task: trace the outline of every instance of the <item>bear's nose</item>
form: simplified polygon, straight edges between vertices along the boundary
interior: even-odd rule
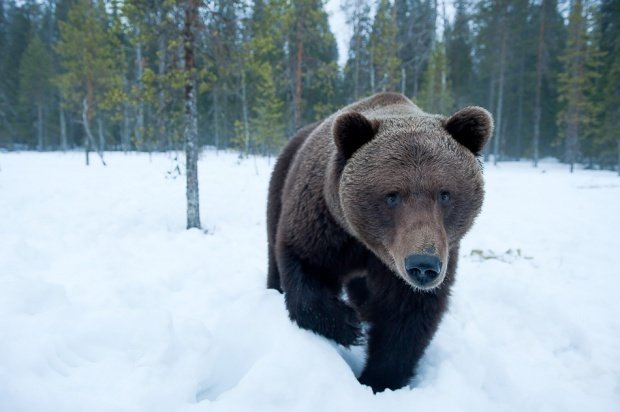
[[[417,255],[411,255],[405,258],[405,268],[408,274],[415,282],[421,286],[427,285],[433,282],[439,276],[442,264],[438,257],[431,255],[415,254]]]

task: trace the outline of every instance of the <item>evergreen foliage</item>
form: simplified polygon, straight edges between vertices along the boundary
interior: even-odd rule
[[[100,154],[105,148],[105,138],[102,125],[106,117],[117,109],[119,104],[123,99],[121,87],[121,64],[117,51],[119,47],[118,40],[109,29],[108,15],[103,2],[94,3],[89,0],[78,0],[69,10],[67,22],[59,22],[60,36],[56,49],[61,59],[62,71],[57,78],[57,83],[64,101],[69,109],[81,114],[81,121],[84,128],[85,144],[86,150],[97,147]],[[99,124],[99,143],[95,144],[90,123],[95,120]]]
[[[457,0],[455,4],[455,13],[454,22],[446,27],[446,56],[448,64],[448,78],[453,92],[457,99],[455,103],[456,107],[464,107],[475,103],[473,86],[474,78],[472,48],[472,35],[469,21],[470,17],[465,0]]]
[[[398,91],[400,84],[400,69],[401,62],[397,54],[397,47],[396,49],[398,29],[396,22],[396,10],[389,0],[380,0],[378,6],[373,23],[369,43],[371,79],[370,83],[371,91],[373,93],[381,91]]]
[[[397,56],[400,61],[400,86],[398,91],[412,97],[417,97],[421,86],[421,79],[433,49],[436,37],[437,0],[394,0],[394,16],[397,28]]]
[[[38,150],[43,150],[44,146],[44,112],[48,99],[53,73],[52,69],[51,58],[45,46],[38,36],[34,35],[24,53],[20,62],[19,71],[20,80],[19,85],[19,91],[20,105],[24,113],[24,118],[36,118],[36,131],[37,141],[36,146]]]
[[[595,121],[599,111],[599,105],[596,96],[596,82],[599,76],[600,62],[600,55],[597,42],[592,40],[592,33],[590,25],[591,16],[588,9],[584,9],[582,0],[575,0],[570,11],[566,47],[560,58],[565,69],[559,74],[558,94],[561,106],[557,117],[564,148],[564,159],[569,165],[572,173],[574,163],[580,160],[582,152],[581,147],[586,136],[596,136],[596,130],[598,126]]]
[[[368,0],[348,0],[344,5],[344,10],[347,16],[347,22],[352,29],[352,34],[349,44],[348,57],[347,62],[344,68],[344,93],[348,104],[360,98],[371,94],[371,79],[374,74],[371,74],[372,70],[370,47],[370,35],[372,27],[372,20],[370,14],[370,5]]]
[[[448,67],[444,42],[436,42],[423,78],[423,88],[420,94],[419,104],[426,112],[444,114],[454,111],[454,101],[452,95],[451,85],[448,76]]]
[[[342,0],[350,37],[345,66],[340,68],[334,33],[325,10],[325,0],[218,0],[193,3],[199,11],[193,32],[194,68],[186,72],[183,30],[187,1],[163,0],[54,0],[46,3],[33,0],[0,0],[0,149],[65,149],[71,147],[104,150],[179,150],[185,147],[187,76],[195,86],[197,145],[212,145],[218,148],[235,148],[243,154],[275,155],[296,129],[330,114],[345,104],[383,90],[403,92],[426,110],[444,114],[468,105],[483,105],[494,114],[497,129],[491,146],[495,161],[532,157],[534,161],[550,155],[572,164],[579,161],[590,167],[616,167],[620,156],[620,7],[617,0],[573,1],[568,11],[556,0],[453,0],[454,13],[439,26],[437,0]]]

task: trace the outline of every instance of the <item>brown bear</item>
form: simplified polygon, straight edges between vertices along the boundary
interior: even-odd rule
[[[472,225],[481,208],[484,194],[481,165],[478,156],[492,133],[493,122],[489,113],[480,107],[466,107],[449,118],[424,112],[402,94],[380,93],[345,107],[324,120],[301,129],[287,144],[276,163],[270,182],[268,204],[268,287],[283,291],[290,318],[300,326],[347,346],[361,342],[363,335],[360,322],[367,321],[367,360],[359,381],[376,391],[401,388],[413,377],[418,362],[433,336],[444,313],[457,265],[460,241]]]

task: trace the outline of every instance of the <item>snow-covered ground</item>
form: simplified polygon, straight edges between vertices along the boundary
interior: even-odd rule
[[[184,179],[167,176],[174,164],[169,155],[107,154],[108,166],[83,166],[83,154],[0,153],[0,412],[106,411],[399,411],[620,411],[620,178],[611,172],[578,171],[571,176],[562,165],[548,163],[536,170],[525,164],[509,163],[486,167],[487,197],[483,212],[462,245],[460,265],[449,311],[421,363],[420,372],[410,388],[373,395],[370,388],[358,384],[354,373],[360,369],[362,350],[344,351],[326,339],[299,329],[288,320],[281,294],[264,289],[266,268],[265,201],[271,165],[264,159],[238,161],[235,155],[206,151],[200,161],[202,223],[209,233],[184,229]]]

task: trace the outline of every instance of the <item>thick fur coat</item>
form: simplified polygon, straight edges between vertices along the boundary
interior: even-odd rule
[[[481,208],[484,194],[482,174],[478,156],[492,133],[493,121],[486,110],[470,106],[448,118],[425,113],[402,94],[381,93],[348,106],[323,121],[306,127],[290,140],[278,159],[270,183],[268,205],[268,232],[269,252],[268,287],[283,291],[290,318],[300,326],[347,346],[360,342],[363,337],[359,321],[368,321],[368,359],[359,380],[377,391],[400,388],[409,382],[446,309],[450,288],[454,281],[460,240],[472,225]],[[342,299],[344,289],[348,299]]]

